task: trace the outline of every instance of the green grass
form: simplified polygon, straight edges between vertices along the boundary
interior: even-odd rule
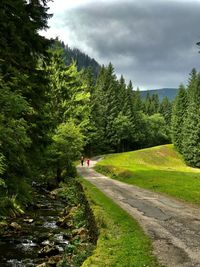
[[[96,248],[93,253],[82,265],[82,267],[145,267],[156,267],[160,266],[152,254],[152,247],[149,239],[144,233],[136,221],[128,214],[90,183],[82,179],[81,182],[83,184],[86,194],[91,204],[99,230],[99,236]]]
[[[131,152],[107,155],[103,160],[99,162],[95,168],[98,171],[113,178],[124,182],[130,184],[136,185],[140,187],[167,194],[178,199],[197,204],[200,204],[200,169],[197,169],[186,166],[180,155],[175,151],[172,145],[164,145],[151,148],[144,149]]]

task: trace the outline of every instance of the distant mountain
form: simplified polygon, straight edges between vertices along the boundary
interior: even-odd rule
[[[173,100],[176,96],[177,92],[178,94],[178,89],[176,88],[164,88],[160,89],[154,89],[150,90],[140,91],[142,98],[145,98],[148,92],[150,95],[157,94],[158,94],[160,100],[161,100],[165,97],[168,97],[169,100]]]

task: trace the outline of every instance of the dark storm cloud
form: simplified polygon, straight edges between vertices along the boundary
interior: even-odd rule
[[[184,82],[192,68],[199,66],[200,58],[196,44],[200,37],[200,3],[190,1],[186,2],[174,1],[141,1],[122,1],[106,3],[104,2],[100,3],[89,4],[72,10],[66,14],[65,22],[76,40],[76,45],[80,48],[84,47],[85,53],[89,47],[91,49],[87,51],[93,51],[94,55],[102,64],[106,64],[111,61],[115,66],[117,73],[122,73],[127,80],[132,79],[135,84],[146,88],[157,87],[177,86],[182,82]]]

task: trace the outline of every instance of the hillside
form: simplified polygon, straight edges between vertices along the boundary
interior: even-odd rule
[[[66,65],[69,65],[73,60],[77,62],[77,67],[79,71],[84,68],[90,68],[92,71],[95,77],[97,77],[101,67],[99,63],[93,58],[76,48],[71,48],[63,42],[61,42],[61,44],[64,50],[65,54],[65,61]],[[158,94],[160,100],[161,100],[165,97],[168,97],[169,100],[173,100],[177,94],[178,90],[177,88],[164,88],[160,89],[156,89],[140,91],[142,98],[145,98],[148,92],[150,95],[157,94]]]
[[[164,97],[168,97],[169,100],[173,100],[175,98],[178,91],[178,89],[176,88],[164,88],[160,89],[154,89],[150,90],[140,91],[142,98],[145,98],[148,92],[150,95],[157,94],[158,94],[158,95],[161,101]]]
[[[79,72],[82,68],[91,68],[92,72],[96,78],[100,70],[100,66],[96,60],[83,52],[76,48],[71,48],[67,45],[65,45],[62,41],[62,47],[64,48],[65,54],[65,61],[66,65],[69,65],[72,61],[72,60],[76,61]]]
[[[113,178],[127,183],[132,184],[155,191],[167,194],[186,201],[200,204],[200,191],[196,189],[200,187],[200,169],[188,167],[184,162],[179,154],[175,150],[172,145],[164,145],[155,147],[143,149],[131,152],[122,153],[107,155],[103,160],[99,162],[96,168],[99,171]]]

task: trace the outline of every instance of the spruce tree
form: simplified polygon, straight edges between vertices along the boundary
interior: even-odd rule
[[[106,67],[102,66],[98,75],[97,80],[92,92],[91,93],[91,124],[90,122],[91,130],[91,134],[90,147],[91,153],[101,153],[106,151],[106,142],[105,138],[106,124],[107,119],[106,112],[106,82],[105,84],[106,76]]]
[[[183,125],[186,115],[188,102],[188,98],[186,90],[184,86],[182,85],[180,85],[178,93],[176,97],[173,105],[172,118],[172,137],[173,143],[176,149],[180,152],[182,152],[183,148]]]
[[[169,100],[168,97],[164,97],[161,102],[159,108],[159,113],[163,115],[164,118],[167,125],[170,126],[171,124],[172,108],[172,104]]]
[[[200,102],[200,74],[196,75],[198,74],[193,70],[191,74],[191,77],[188,88],[188,105],[186,117],[184,121],[183,130],[183,146],[182,150],[183,156],[187,164],[192,166],[195,167],[200,167],[200,108],[199,110]]]
[[[52,172],[56,170],[56,175],[58,183],[61,179],[61,172],[68,166],[67,172],[71,168],[72,162],[82,151],[89,122],[90,110],[90,94],[84,81],[82,73],[79,73],[74,62],[67,67],[64,62],[63,50],[59,43],[56,43],[54,47],[50,50],[51,58],[45,69],[49,73],[50,87],[48,94],[49,102],[45,105],[50,115],[51,121],[51,126],[49,133],[51,140],[48,153],[49,168]]]
[[[0,3],[0,59],[1,63],[0,68],[1,90],[2,95],[0,96],[2,105],[0,127],[6,130],[9,137],[9,141],[4,138],[2,129],[1,135],[2,152],[5,156],[5,160],[7,164],[6,174],[7,178],[11,177],[29,177],[38,168],[41,161],[40,153],[46,141],[45,115],[42,109],[46,100],[45,95],[47,88],[48,81],[44,72],[38,66],[38,59],[47,59],[47,49],[50,43],[47,39],[39,35],[38,31],[47,28],[47,19],[51,16],[47,14],[47,1],[28,1],[18,0],[14,1],[8,0],[2,0]],[[11,107],[7,115],[7,106]],[[7,104],[4,102],[7,97]],[[14,103],[12,108],[11,103]]]

